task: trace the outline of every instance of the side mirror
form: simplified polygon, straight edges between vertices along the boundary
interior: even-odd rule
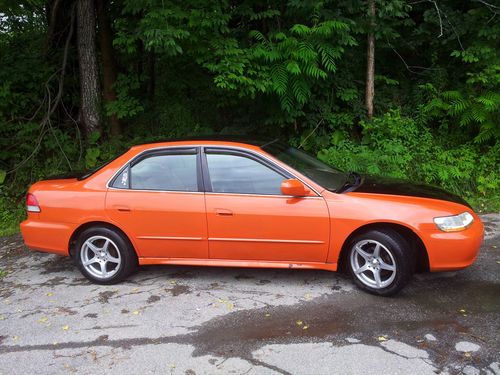
[[[282,194],[296,197],[307,196],[309,192],[309,191],[302,182],[296,179],[288,179],[281,182],[281,190]]]

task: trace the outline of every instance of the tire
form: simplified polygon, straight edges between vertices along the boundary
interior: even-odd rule
[[[414,251],[405,239],[398,233],[392,230],[370,230],[354,237],[348,244],[348,252],[346,262],[350,273],[355,283],[359,288],[372,294],[383,296],[390,296],[395,294],[401,290],[410,280],[413,274],[415,262],[415,256]]]
[[[137,269],[138,265],[137,255],[129,241],[124,235],[117,231],[106,227],[94,227],[84,230],[79,236],[76,244],[75,261],[80,271],[86,278],[94,283],[104,285],[115,284],[125,279]]]

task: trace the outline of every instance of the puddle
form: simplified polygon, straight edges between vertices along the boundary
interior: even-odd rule
[[[345,345],[345,337],[355,337],[368,345],[377,345],[379,336],[384,335],[428,351],[437,364],[449,364],[451,358],[457,362],[464,360],[463,355],[454,351],[453,344],[467,337],[487,348],[473,358],[476,364],[481,363],[485,365],[495,358],[497,342],[496,332],[490,326],[500,308],[500,285],[481,281],[462,283],[456,281],[449,286],[434,282],[427,288],[423,285],[413,285],[420,291],[394,298],[382,298],[362,293],[328,295],[290,306],[268,307],[234,312],[214,319],[199,327],[198,331],[180,340],[196,346],[195,355],[210,355],[226,357],[238,357],[251,361],[253,351],[268,344],[284,344],[292,342],[318,342],[327,341],[339,345]],[[431,344],[423,339],[426,333],[433,333],[439,339]],[[458,311],[465,308],[468,313],[465,317]]]

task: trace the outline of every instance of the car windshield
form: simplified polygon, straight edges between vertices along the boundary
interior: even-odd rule
[[[331,191],[336,191],[340,190],[348,178],[348,175],[344,172],[338,169],[332,167],[305,152],[282,143],[274,142],[262,146],[262,149],[278,159],[327,189]]]

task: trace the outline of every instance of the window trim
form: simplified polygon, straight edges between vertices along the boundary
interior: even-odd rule
[[[205,190],[205,193],[215,194],[234,195],[259,196],[284,197],[288,197],[283,194],[263,194],[239,192],[214,192],[212,189],[212,185],[210,176],[210,172],[208,167],[207,154],[215,154],[230,155],[248,158],[257,162],[279,174],[284,177],[284,179],[296,178],[294,175],[270,161],[254,153],[244,150],[221,146],[204,146],[202,149],[202,166]]]
[[[265,155],[249,149],[236,146],[228,146],[206,145],[179,146],[161,146],[142,151],[130,159],[119,168],[107,182],[106,188],[110,190],[127,190],[132,191],[155,192],[183,193],[194,194],[204,194],[206,193],[216,195],[222,194],[231,195],[260,196],[266,197],[293,198],[293,196],[283,195],[266,195],[239,193],[217,193],[206,190],[205,187],[210,186],[206,184],[205,176],[208,172],[204,150],[205,148],[218,149],[224,149],[229,151],[242,152],[260,159],[272,166],[288,174],[293,178],[299,180],[315,194],[315,196],[300,197],[300,199],[313,199],[322,198],[322,195],[312,186],[302,178],[293,173],[294,169],[288,165],[290,171],[280,166],[273,160],[269,157]],[[117,176],[135,159],[145,154],[162,150],[181,150],[184,149],[198,149],[199,164],[197,162],[198,172],[198,191],[178,191],[156,190],[143,190],[123,188],[117,188],[110,186]],[[266,151],[262,150],[263,153]]]
[[[168,147],[146,150],[138,154],[128,161],[113,175],[106,185],[107,189],[132,191],[155,192],[191,193],[203,193],[204,189],[204,186],[201,169],[201,151],[199,146],[176,146],[174,147]],[[179,190],[145,189],[135,189],[131,187],[131,182],[132,178],[131,171],[131,167],[148,158],[163,155],[196,155],[197,191],[185,190]],[[128,172],[128,176],[127,187],[117,187],[113,186],[116,180],[127,168]]]

